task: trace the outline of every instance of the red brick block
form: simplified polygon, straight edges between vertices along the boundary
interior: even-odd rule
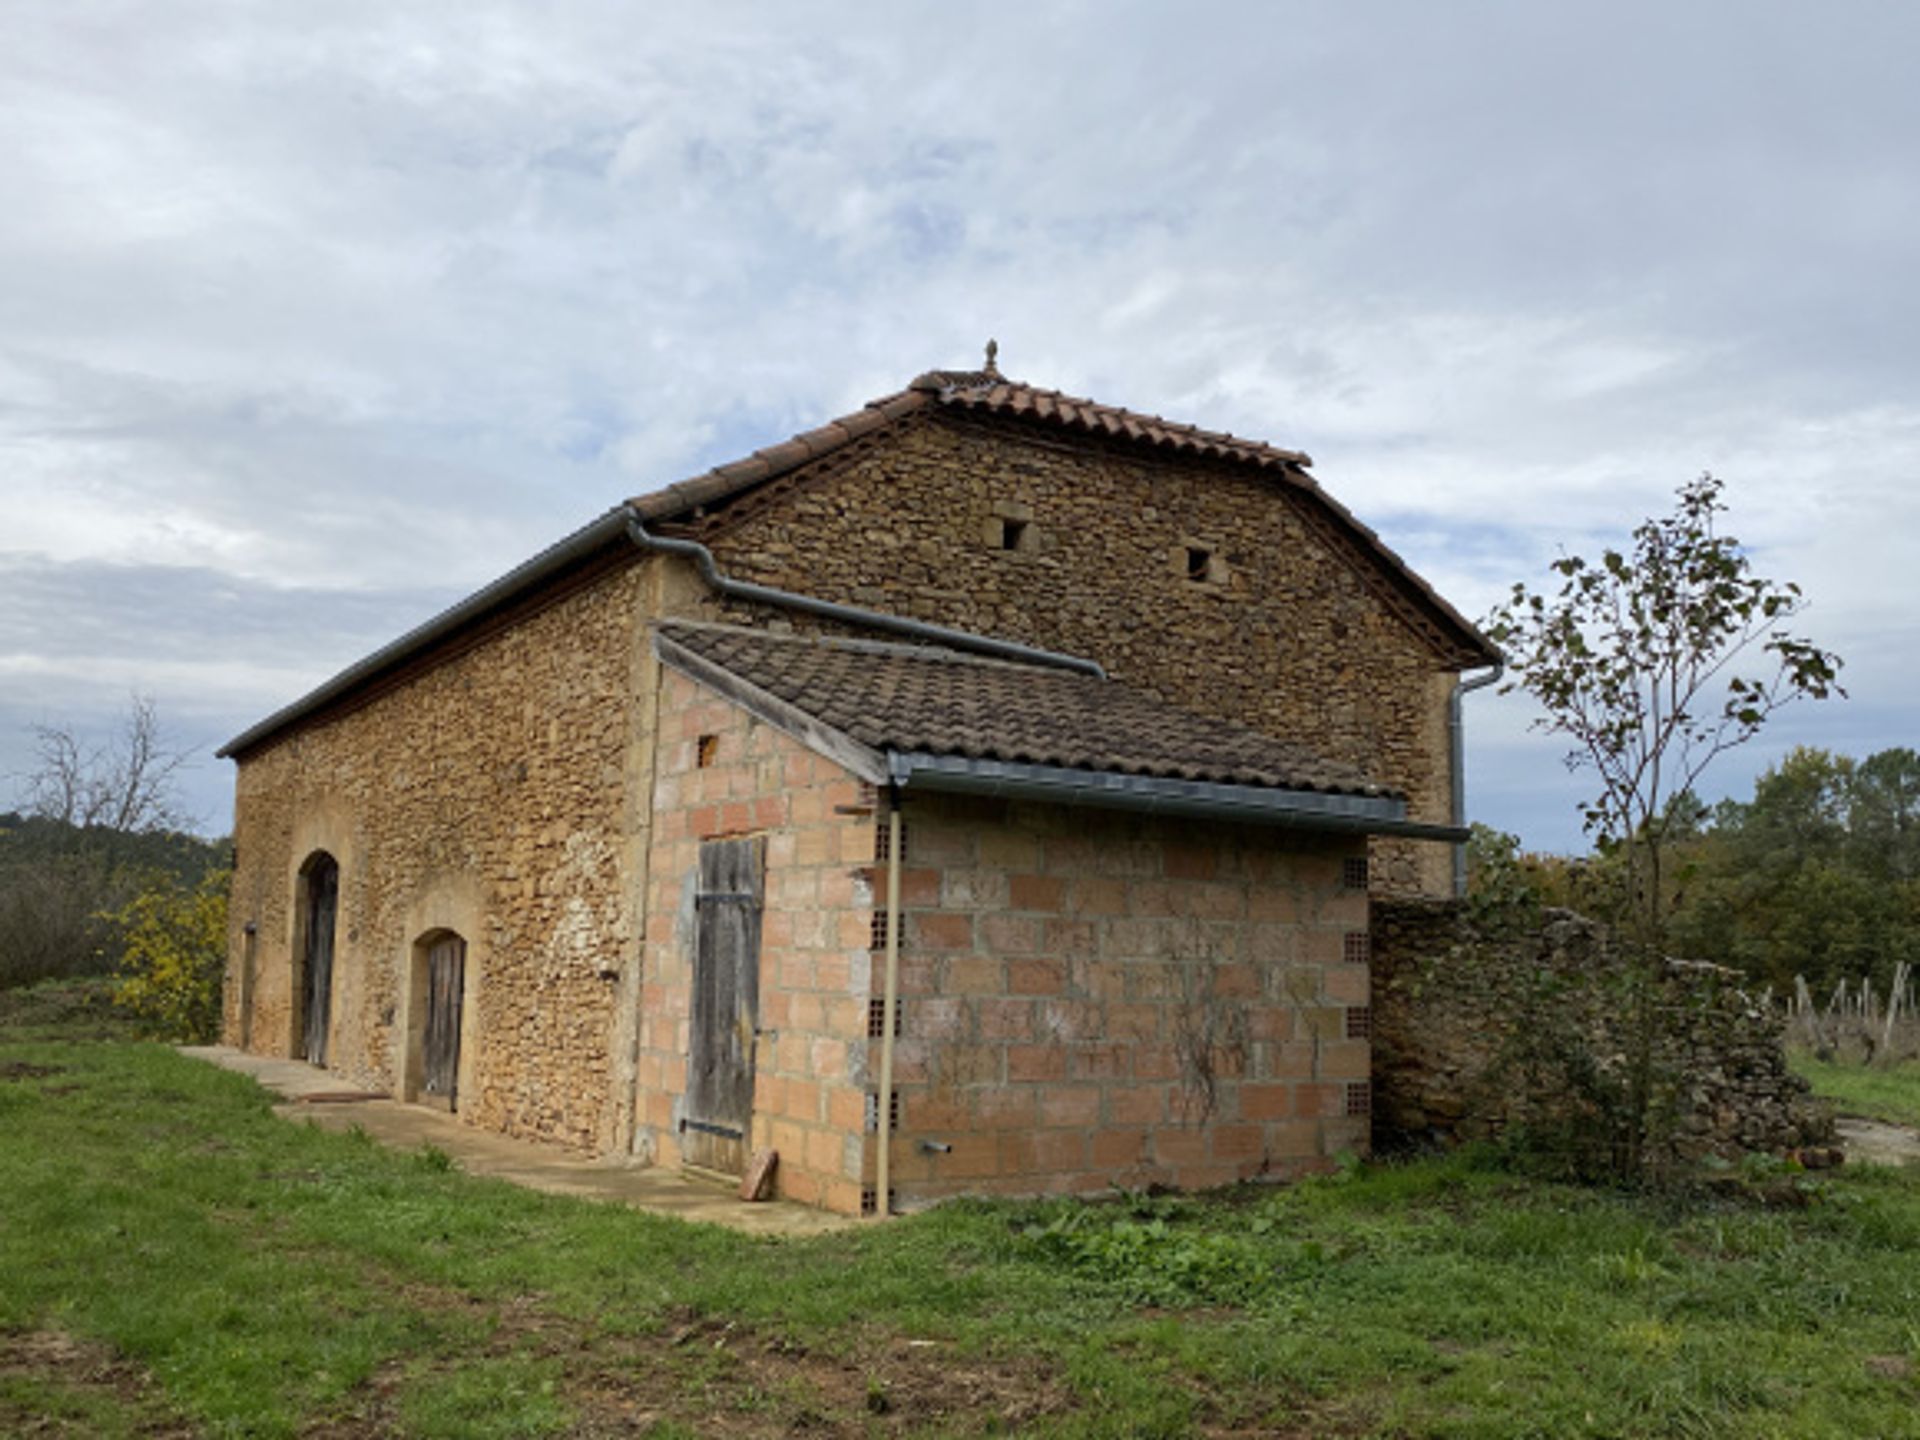
[[[1047,1086],[1040,1090],[1037,1112],[1039,1124],[1048,1127],[1067,1127],[1088,1128],[1099,1123],[1103,1091],[1096,1086]]]
[[[1171,1045],[1139,1045],[1133,1053],[1133,1072],[1135,1080],[1150,1080],[1159,1081],[1176,1079],[1181,1073],[1182,1067],[1177,1051]]]
[[[1143,1129],[1105,1129],[1094,1133],[1091,1142],[1091,1164],[1104,1169],[1123,1169],[1139,1165],[1147,1153],[1147,1131]]]
[[[1163,1127],[1152,1132],[1151,1144],[1153,1157],[1159,1163],[1175,1167],[1205,1164],[1209,1158],[1208,1140],[1204,1130],[1196,1128]]]
[[[1069,1072],[1075,1079],[1094,1080],[1111,1080],[1128,1078],[1133,1047],[1123,1044],[1081,1044],[1073,1047],[1069,1060]]]
[[[968,914],[945,911],[917,911],[906,915],[909,943],[916,949],[939,951],[965,951],[974,948],[974,917]]]
[[[1212,1155],[1216,1161],[1236,1163],[1252,1159],[1257,1160],[1264,1152],[1265,1135],[1262,1126],[1222,1124],[1210,1127],[1209,1135]]]
[[[1036,1120],[1035,1090],[1025,1086],[988,1089],[980,1093],[975,1105],[976,1122],[984,1129],[992,1130],[1031,1127]]]
[[[1261,1121],[1287,1118],[1295,1113],[1294,1086],[1276,1083],[1242,1083],[1237,1088],[1238,1112],[1242,1119]]]
[[[1007,1078],[1010,1083],[1016,1083],[1063,1079],[1066,1071],[1066,1058],[1064,1049],[1057,1045],[1015,1045],[1007,1047],[1006,1056]]]
[[[1033,955],[1041,952],[1042,922],[1034,917],[1001,913],[985,913],[978,918],[978,931],[982,947],[993,953],[1004,955]]]
[[[1010,879],[1009,903],[1012,910],[1058,912],[1064,907],[1067,881],[1057,876],[1043,875],[1013,875]]]
[[[1295,1115],[1300,1118],[1337,1116],[1344,1112],[1345,1088],[1342,1083],[1303,1083],[1295,1087]]]
[[[1083,1169],[1087,1163],[1089,1144],[1087,1133],[1076,1130],[1038,1131],[1031,1136],[1031,1168],[1043,1172],[1075,1172]]]
[[[941,993],[953,995],[998,996],[1006,993],[1005,964],[999,957],[963,955],[946,960],[944,970],[936,989]]]
[[[1104,1120],[1108,1126],[1136,1126],[1161,1124],[1167,1119],[1168,1087],[1161,1085],[1135,1085],[1111,1088],[1105,1093]]]
[[[1007,989],[1013,994],[1036,995],[1058,995],[1064,993],[1066,986],[1066,967],[1064,962],[1052,959],[1036,960],[1016,960],[1007,962]],[[985,917],[989,921],[997,917]]]

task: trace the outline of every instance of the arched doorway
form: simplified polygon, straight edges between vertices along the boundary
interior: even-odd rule
[[[430,932],[415,943],[413,998],[417,1063],[415,1096],[420,1102],[457,1110],[467,947],[464,939],[456,932],[443,929]]]
[[[339,866],[331,855],[321,850],[310,857],[302,867],[300,878],[300,907],[301,929],[298,1028],[294,1053],[315,1066],[325,1066],[328,1048],[339,876]]]

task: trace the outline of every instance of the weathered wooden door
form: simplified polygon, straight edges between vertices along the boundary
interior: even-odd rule
[[[321,855],[307,869],[306,943],[302,976],[302,1057],[312,1064],[324,1067],[327,1055],[338,882],[338,865],[330,856]]]
[[[688,1082],[683,1111],[683,1157],[687,1163],[732,1174],[744,1172],[753,1096],[763,881],[763,843],[756,838],[704,842],[700,848],[691,1000]]]
[[[422,1059],[423,1065],[422,1090],[426,1095],[444,1098],[449,1109],[457,1109],[457,1085],[466,944],[458,935],[446,934],[432,944],[427,955],[427,1000]]]

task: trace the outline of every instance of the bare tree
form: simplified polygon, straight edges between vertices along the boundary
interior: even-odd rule
[[[135,694],[118,729],[106,743],[89,748],[70,726],[35,726],[36,766],[25,778],[25,803],[32,814],[82,828],[100,828],[125,834],[187,829],[191,821],[178,794],[178,772],[191,760],[193,751],[172,746],[164,737],[153,697]]]

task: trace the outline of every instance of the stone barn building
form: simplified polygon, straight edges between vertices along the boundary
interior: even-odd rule
[[[238,771],[227,1039],[251,1051],[303,1057],[405,1102],[450,1106],[467,1123],[632,1160],[738,1174],[754,1151],[778,1150],[777,1192],[840,1211],[912,1206],[957,1193],[1033,1193],[1290,1176],[1368,1143],[1368,893],[1446,893],[1459,828],[1457,700],[1462,672],[1496,662],[1494,648],[1309,476],[1307,456],[1014,382],[985,370],[932,372],[856,413],[727,466],[621,505],[229,743]]]

